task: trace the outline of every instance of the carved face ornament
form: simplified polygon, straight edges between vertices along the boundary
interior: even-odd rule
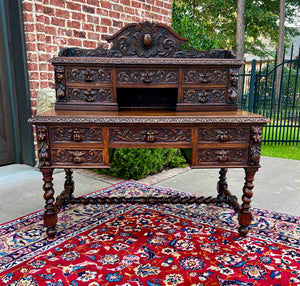
[[[262,141],[262,137],[263,127],[251,127],[251,139],[256,143],[260,143]]]

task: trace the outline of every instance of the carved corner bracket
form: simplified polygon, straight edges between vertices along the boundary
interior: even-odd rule
[[[49,139],[47,126],[42,126],[38,125],[37,128],[37,135],[38,151],[39,167],[49,166],[51,165],[50,158],[50,154]]]
[[[261,144],[262,140],[263,126],[251,126],[250,134],[250,138],[249,157],[249,165],[252,166],[259,166],[260,157],[261,151]]]

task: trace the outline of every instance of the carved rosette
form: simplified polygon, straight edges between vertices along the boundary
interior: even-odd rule
[[[220,90],[214,89],[205,89],[197,90],[192,89],[188,90],[183,90],[183,102],[186,103],[224,103],[225,101],[225,90],[219,89]]]
[[[153,141],[160,142],[164,142],[169,143],[176,142],[191,143],[191,129],[175,129],[177,128],[169,129],[136,129],[117,128],[113,128],[115,129],[110,129],[109,134],[110,136],[109,141],[113,143],[120,142],[155,142]]]
[[[236,68],[230,68],[229,71],[229,81],[228,98],[228,103],[233,103],[234,105],[237,101],[238,94],[237,90],[238,86],[238,69]]]
[[[66,95],[65,91],[66,89],[65,82],[66,84],[65,73],[65,67],[63,66],[56,66],[54,67],[55,73],[55,82],[56,96],[57,100],[61,102],[65,102],[66,100]]]
[[[75,68],[71,69],[69,68],[66,73],[68,82],[96,82],[107,83],[111,83],[111,73],[110,69],[106,69],[100,68],[94,69],[90,68],[82,69]]]
[[[259,165],[261,150],[262,135],[263,131],[263,126],[251,126],[250,134],[250,138],[249,157],[249,165],[256,166],[258,166]]]
[[[151,71],[143,70],[123,70],[125,71],[120,70],[117,77],[119,83],[139,83],[143,84],[144,83],[148,84],[153,83],[151,84],[166,83],[177,83],[178,78],[177,75],[177,71],[175,70],[170,71],[168,70],[149,70]]]
[[[227,81],[227,70],[185,70],[184,73],[184,82],[187,83],[226,83]]]
[[[199,164],[204,163],[218,162],[219,163],[237,163],[242,164],[246,163],[247,157],[247,150],[245,149],[199,149],[198,152],[198,160]]]
[[[50,158],[50,149],[48,131],[47,126],[42,126],[38,125],[37,128],[37,141],[38,151],[39,167],[49,166],[51,165]]]
[[[97,102],[111,102],[112,100],[112,94],[111,89],[87,89],[69,88],[68,91],[68,96],[69,100],[74,101]]]
[[[72,128],[61,126],[63,127],[50,127],[50,138],[52,142],[59,141],[63,141],[68,142],[73,141],[78,142],[87,141],[91,142],[92,141],[98,142],[103,142],[102,137],[102,128],[95,127],[83,128]]]

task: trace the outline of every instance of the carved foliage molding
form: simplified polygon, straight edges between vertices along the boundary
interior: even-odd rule
[[[72,88],[68,88],[68,100],[75,101],[94,102],[111,102],[112,100],[112,93],[111,89],[84,89]]]
[[[235,141],[244,142],[248,142],[249,138],[249,129],[247,128],[200,128],[199,131],[199,138],[198,142],[207,142],[211,141],[220,142]]]
[[[86,163],[90,164],[92,163],[103,164],[103,150],[83,150],[61,149],[52,149],[52,159],[53,163],[79,163],[77,164]]]
[[[253,165],[255,166],[259,165],[261,150],[262,135],[263,131],[263,127],[261,126],[251,126],[250,140],[249,159],[249,165]]]
[[[185,70],[184,73],[184,82],[187,83],[227,83],[227,70],[223,70],[219,69],[221,70]]]
[[[219,163],[232,163],[245,164],[247,161],[247,149],[198,149],[198,162],[200,165],[204,163],[218,162]]]
[[[181,49],[181,44],[185,43],[188,39],[183,38],[174,32],[171,28],[166,25],[157,23],[146,22],[140,23],[135,23],[127,25],[112,36],[106,38],[107,42],[112,42],[112,49],[106,49],[102,46],[100,46],[94,50],[85,50],[78,48],[67,48],[61,50],[59,56],[68,57],[142,57],[149,58],[151,57],[166,58],[224,58],[232,59],[234,56],[231,51],[223,50],[199,51],[192,48],[188,51]]]
[[[100,143],[103,142],[102,139],[102,128],[94,127],[83,128],[57,127],[50,127],[50,140],[53,142],[57,141],[61,141],[72,142],[72,141],[79,142],[86,141],[90,142],[95,141]]]
[[[117,79],[119,83],[136,83],[145,84],[143,83],[149,84],[170,83],[177,83],[178,79],[177,72],[176,70],[119,70],[118,72]]]
[[[142,129],[114,128],[109,130],[109,137],[110,135],[109,141],[113,143],[116,142],[163,142],[169,143],[176,142],[191,143],[191,129],[168,128],[164,129],[163,128],[157,129],[158,128],[152,129]]]
[[[50,152],[48,130],[47,126],[44,126],[38,125],[36,130],[37,136],[38,151],[39,167],[49,166],[51,165],[50,158]]]
[[[68,83],[69,82],[96,82],[107,83],[111,83],[111,73],[110,69],[96,68],[82,68],[84,69],[76,68],[67,68],[66,73]]]
[[[183,102],[186,103],[224,103],[225,101],[225,94],[226,94],[224,89],[202,89],[198,90],[190,89],[189,90],[185,89],[183,91]]]

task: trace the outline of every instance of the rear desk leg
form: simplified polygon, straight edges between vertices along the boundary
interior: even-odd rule
[[[239,222],[240,226],[238,230],[241,237],[245,237],[247,234],[249,230],[248,226],[251,224],[252,216],[250,210],[251,206],[250,205],[253,194],[252,190],[254,187],[253,180],[254,182],[254,176],[255,174],[258,169],[257,167],[246,167],[248,168],[244,168],[246,176],[245,177],[245,183],[243,188],[243,192],[241,209],[239,213]]]
[[[73,197],[74,187],[73,174],[73,173],[72,169],[70,169],[66,168],[65,171],[66,177],[65,175],[65,180],[64,189],[68,191],[68,195],[70,199],[71,198]]]
[[[46,204],[45,203],[44,222],[44,226],[48,228],[47,229],[46,232],[49,238],[54,238],[56,234],[56,230],[57,216],[56,212],[54,209],[54,192],[52,180],[53,180],[52,173],[53,175],[53,169],[49,168],[44,168],[46,169],[41,169],[41,171],[43,175],[43,182],[44,180],[43,189],[45,193],[44,192],[44,197]]]

